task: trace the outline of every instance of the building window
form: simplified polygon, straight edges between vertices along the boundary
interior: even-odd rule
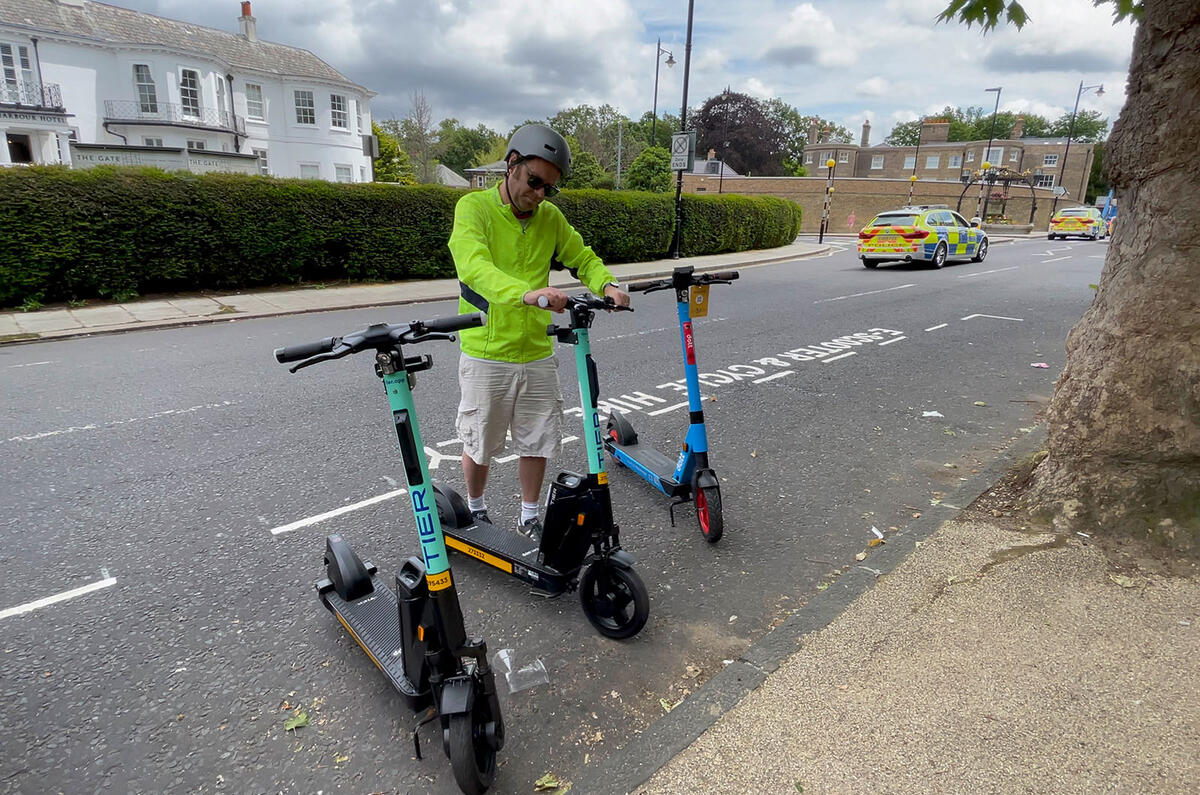
[[[144,137],[143,142],[143,146],[156,147],[164,147],[163,139],[158,137]]]
[[[368,182],[367,177],[366,170],[365,166],[359,166],[359,182]]]
[[[355,100],[357,124],[357,134],[363,134],[364,126],[364,113],[363,102],[360,100]]]
[[[262,89],[261,85],[247,83],[245,88],[247,108],[247,117],[254,119],[264,119],[264,106]]]
[[[305,179],[320,179],[320,170],[318,164],[300,164],[299,168],[300,172],[300,178]]]
[[[969,163],[975,161],[975,153],[973,150],[966,153],[966,161]]]
[[[0,98],[9,103],[20,104],[41,105],[43,100],[41,96],[33,97],[30,89],[36,85],[27,46],[22,45],[0,44],[0,67],[3,82],[0,86]]]
[[[940,168],[940,155],[935,155],[933,156],[927,156],[925,167],[927,169],[936,169]]]
[[[811,165],[813,162],[813,154],[810,152],[805,154],[805,158],[804,163],[807,165]]]
[[[1051,188],[1054,184],[1054,179],[1053,175],[1036,175],[1034,183],[1035,187],[1044,188]]]
[[[1019,152],[1016,150],[1011,150],[1009,156],[1009,162],[1018,162],[1019,158]]]
[[[257,159],[259,172],[261,175],[270,176],[268,156],[268,150],[264,149],[252,149],[252,153]]]
[[[298,124],[315,125],[316,121],[315,114],[315,104],[313,91],[309,90],[295,90],[294,92],[296,115],[296,120]]]
[[[838,157],[838,163],[849,163],[849,152],[839,152]]]
[[[984,159],[993,164],[998,164],[1003,158],[1003,147],[994,147],[987,150],[987,155]]]
[[[903,170],[911,170],[915,168],[916,160],[916,155],[908,155],[904,157],[903,166]]]
[[[348,129],[348,117],[346,99],[343,95],[331,94],[330,97],[331,121],[331,127],[339,129]]]
[[[949,168],[960,168],[962,164],[962,155],[950,155],[949,158]]]
[[[349,183],[353,181],[353,173],[350,165],[345,165],[335,164],[335,178],[337,182]]]
[[[1043,158],[1043,167],[1057,167],[1059,159],[1059,154],[1046,154]]]
[[[156,87],[148,65],[142,64],[133,64],[133,71],[137,92],[140,112],[144,114],[158,114]]]
[[[873,155],[871,162],[871,169],[875,170],[882,169],[884,165],[884,155]]]
[[[180,94],[183,114],[187,116],[199,117],[200,111],[199,75],[195,70],[183,69],[181,73]]]
[[[203,150],[207,149],[205,140],[193,139],[187,139],[186,145],[188,149],[199,150]]]

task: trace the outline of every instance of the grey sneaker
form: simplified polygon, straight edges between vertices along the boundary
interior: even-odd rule
[[[491,521],[487,513],[486,509],[482,510],[471,512],[472,521],[476,523],[483,522],[491,525]]]
[[[531,539],[540,544],[542,538],[543,528],[541,520],[537,517],[533,517],[518,525],[517,529],[518,533]]]

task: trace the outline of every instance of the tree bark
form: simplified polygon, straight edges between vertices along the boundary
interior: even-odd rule
[[[1134,42],[1126,103],[1106,148],[1108,173],[1120,211],[1095,300],[1067,339],[1067,363],[1049,408],[1049,453],[1035,471],[1026,500],[1033,512],[1067,530],[1087,525],[1103,533],[1152,538],[1177,549],[1200,553],[1200,235],[1197,231],[1200,196],[1200,4],[1194,0],[1147,0]]]

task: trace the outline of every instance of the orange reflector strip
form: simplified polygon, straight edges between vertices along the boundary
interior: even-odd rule
[[[585,521],[585,513],[580,513],[577,517],[577,525],[582,526]]]
[[[418,641],[424,641],[425,629],[423,625],[419,625],[417,629],[417,637]]]

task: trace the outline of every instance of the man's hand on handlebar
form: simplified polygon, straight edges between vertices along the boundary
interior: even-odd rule
[[[526,292],[522,299],[526,305],[535,306],[542,306],[554,312],[562,313],[568,304],[568,294],[554,287],[548,287],[538,290]],[[539,301],[539,298],[544,298],[544,301]]]
[[[605,297],[611,299],[616,306],[621,307],[628,307],[630,304],[630,296],[616,285],[610,283],[605,287],[604,292]]]

